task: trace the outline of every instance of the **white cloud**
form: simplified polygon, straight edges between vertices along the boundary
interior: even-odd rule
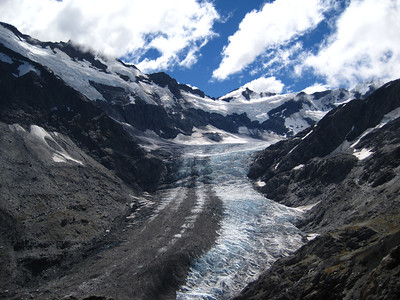
[[[331,6],[330,1],[324,0],[305,0],[301,1],[283,0],[277,0],[271,3],[266,3],[260,11],[253,11],[247,14],[240,24],[237,32],[233,35],[229,37],[229,43],[223,50],[223,59],[219,66],[213,73],[213,77],[220,80],[224,80],[230,75],[241,71],[250,64],[254,62],[260,55],[271,49],[277,49],[281,46],[286,44],[298,36],[314,28],[319,22],[323,20],[323,12]]]
[[[298,59],[299,54],[303,53],[303,48],[301,42],[297,42],[290,47],[284,47],[284,49],[276,49],[270,52],[266,58],[264,63],[262,65],[263,70],[267,70],[270,75],[278,73],[281,70],[295,63]]]
[[[284,85],[280,80],[278,80],[274,77],[261,77],[259,78],[254,80],[244,85],[244,87],[246,87],[255,92],[261,93],[262,92],[281,93],[283,89]]]
[[[109,56],[119,57],[124,56],[130,57],[135,64],[147,71],[166,68],[177,65],[188,67],[197,61],[200,48],[206,44],[215,34],[212,30],[213,23],[218,20],[219,16],[212,3],[207,0],[198,1],[194,0],[149,0],[143,1],[133,0],[65,0],[61,2],[53,0],[1,0],[0,5],[0,19],[13,25],[23,32],[42,40],[63,41],[72,40],[83,47],[90,48]],[[140,60],[140,57],[151,49],[156,50],[159,54],[157,58]]]
[[[315,83],[315,84],[304,89],[303,92],[307,93],[308,94],[313,94],[313,93],[325,91],[329,89],[330,88],[326,85],[319,83]]]
[[[359,82],[379,78],[386,81],[400,77],[400,0],[353,0],[337,21],[335,32],[321,48],[317,54],[308,56],[302,65],[296,67],[299,76],[304,69],[310,69],[325,78],[328,85],[352,87]]]

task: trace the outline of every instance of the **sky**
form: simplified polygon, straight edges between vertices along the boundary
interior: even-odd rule
[[[71,41],[86,50],[94,51],[109,59],[118,58],[135,65],[144,73],[164,71],[179,82],[198,88],[213,97],[221,96],[244,85],[257,92],[287,93],[305,90],[310,93],[336,87],[351,88],[360,83],[376,79],[387,81],[400,78],[400,0],[167,0],[34,0],[0,0],[0,20],[14,25],[22,32],[44,41]]]

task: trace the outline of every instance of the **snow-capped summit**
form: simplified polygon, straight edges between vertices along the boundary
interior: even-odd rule
[[[329,110],[341,103],[370,92],[377,84],[370,85],[371,89],[361,85],[351,92],[341,89],[310,94],[301,93],[278,94],[267,92],[254,92],[247,85],[216,99],[209,97],[199,90],[178,82],[165,73],[144,74],[134,66],[125,63],[120,60],[103,57],[81,49],[70,42],[66,43],[42,42],[21,33],[11,25],[0,23],[0,42],[3,46],[0,55],[0,59],[2,63],[19,65],[18,75],[20,76],[34,69],[33,64],[41,65],[49,70],[68,85],[99,105],[107,114],[125,126],[130,126],[144,133],[149,130],[164,138],[175,138],[179,135],[190,136],[200,130],[207,136],[215,136],[217,132],[206,128],[214,128],[223,132],[267,139],[272,134],[277,134],[282,137],[294,135],[321,119]],[[223,141],[222,135],[220,138],[210,140],[210,142]]]

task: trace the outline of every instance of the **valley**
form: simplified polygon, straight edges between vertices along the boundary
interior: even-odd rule
[[[43,42],[22,33],[9,24],[0,23],[0,264],[0,299],[23,299],[109,300],[114,299],[301,299],[396,299],[400,296],[400,204],[400,79],[385,83],[370,81],[347,91],[341,88],[308,94],[304,92],[281,94],[258,92],[242,87],[218,98],[209,97],[199,90],[178,82],[165,73],[144,74],[134,66],[77,48],[71,43]]]
[[[293,225],[303,217],[304,210],[290,208],[268,200],[254,190],[253,185],[246,176],[247,169],[242,167],[249,164],[254,153],[267,146],[265,142],[255,140],[239,144],[218,144],[191,146],[174,145],[174,150],[182,153],[172,161],[176,169],[170,182],[154,193],[135,198],[135,203],[131,203],[132,211],[121,224],[103,234],[105,243],[80,259],[71,261],[68,269],[51,267],[40,272],[41,280],[21,292],[3,293],[6,298],[17,299],[31,296],[42,299],[69,297],[68,299],[83,299],[92,295],[100,295],[107,298],[126,299],[194,299],[204,298],[228,299],[234,296],[251,281],[256,279],[266,267],[271,265],[277,259],[287,255],[302,245],[307,238]]]

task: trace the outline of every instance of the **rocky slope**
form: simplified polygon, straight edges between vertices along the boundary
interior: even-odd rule
[[[242,292],[241,299],[398,299],[400,294],[399,276],[400,272],[400,217],[399,195],[400,189],[400,80],[386,84],[364,100],[354,100],[331,111],[315,126],[289,140],[273,145],[258,155],[249,172],[250,177],[259,180],[260,189],[267,197],[291,206],[308,206],[307,218],[297,225],[315,238],[292,255],[276,262],[274,266]]]
[[[120,231],[126,216],[137,209],[142,192],[155,190],[166,174],[166,167],[163,161],[143,150],[121,124],[111,118],[93,101],[71,87],[49,69],[5,47],[0,44],[0,164],[1,168],[0,177],[0,259],[2,266],[0,273],[0,298],[10,299],[19,290],[36,286],[40,280],[45,280],[60,271],[78,263],[85,258],[115,244],[119,239],[112,233]]]
[[[42,276],[49,276],[55,269],[64,268],[77,261],[94,250],[109,244],[108,234],[120,225],[123,219],[130,211],[130,206],[137,202],[135,197],[137,193],[111,172],[83,152],[67,137],[60,133],[46,131],[37,125],[24,128],[18,124],[8,125],[0,121],[0,158],[1,172],[0,176],[2,200],[0,204],[0,259],[2,266],[0,273],[1,281],[1,297],[9,298],[8,291],[16,290],[20,287],[32,285]]]

